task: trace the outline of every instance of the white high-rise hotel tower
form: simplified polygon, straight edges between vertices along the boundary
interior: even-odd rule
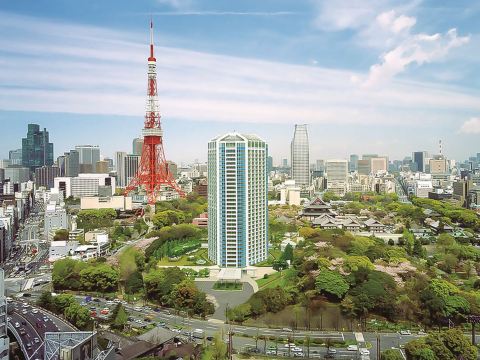
[[[295,125],[295,129],[294,136],[291,143],[291,173],[292,177],[295,181],[295,184],[299,186],[309,186],[310,184],[309,146],[307,129],[307,125]]]
[[[268,253],[268,218],[267,161],[268,147],[266,143],[255,135],[246,135],[235,133],[231,133],[215,138],[208,143],[208,250],[209,258],[221,267],[229,267],[244,268],[267,259]]]

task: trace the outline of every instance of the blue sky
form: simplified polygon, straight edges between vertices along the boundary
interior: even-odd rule
[[[376,153],[388,155],[391,159],[402,158],[415,150],[436,151],[439,138],[443,141],[445,154],[460,160],[480,151],[480,77],[478,73],[480,62],[480,2],[463,0],[448,1],[342,0],[255,0],[233,1],[190,0],[96,1],[25,0],[0,2],[0,120],[3,124],[0,136],[0,157],[6,157],[9,149],[19,148],[29,122],[38,123],[49,130],[57,155],[81,143],[99,144],[105,157],[117,150],[130,151],[132,138],[140,133],[143,122],[149,16],[154,18],[159,91],[167,157],[179,163],[206,159],[206,142],[218,134],[233,130],[258,134],[268,142],[276,164],[287,155],[295,123],[308,123],[312,159],[345,158],[351,153]]]

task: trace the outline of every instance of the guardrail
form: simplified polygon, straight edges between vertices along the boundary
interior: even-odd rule
[[[28,359],[28,353],[23,343],[22,339],[20,335],[16,330],[16,328],[12,325],[10,321],[9,321],[7,326],[8,328],[13,334],[19,344],[22,351],[27,359]]]

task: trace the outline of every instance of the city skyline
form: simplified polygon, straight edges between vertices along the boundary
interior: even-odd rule
[[[99,144],[105,156],[112,157],[114,152],[131,149],[131,140],[140,133],[143,120],[146,29],[150,12],[158,22],[156,37],[159,42],[159,97],[168,158],[178,163],[191,161],[196,158],[206,162],[206,144],[214,135],[234,131],[257,134],[268,142],[276,164],[289,153],[282,146],[289,141],[293,123],[309,123],[312,159],[345,158],[354,153],[381,153],[398,160],[418,150],[435,152],[438,140],[442,139],[446,157],[462,160],[475,153],[475,143],[480,132],[478,78],[475,74],[479,41],[478,26],[474,21],[480,7],[465,1],[438,8],[432,1],[412,2],[407,6],[395,1],[382,1],[360,6],[355,1],[327,2],[246,2],[241,5],[209,1],[144,1],[132,5],[106,3],[95,6],[89,2],[65,5],[60,2],[29,4],[3,4],[0,13],[2,34],[0,60],[7,71],[1,73],[0,119],[9,123],[8,134],[0,146],[0,154],[6,159],[9,150],[17,149],[27,123],[37,123],[49,129],[57,156],[81,143]]]

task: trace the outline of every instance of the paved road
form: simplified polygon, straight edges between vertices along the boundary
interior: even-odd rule
[[[20,337],[18,340],[22,342],[27,351],[28,357],[43,358],[43,351],[45,332],[76,331],[73,327],[67,323],[42,310],[20,302],[13,301],[8,303],[8,309],[9,325],[13,326]]]
[[[224,321],[226,318],[226,307],[228,306],[231,308],[235,306],[239,305],[245,302],[253,295],[254,291],[252,287],[249,283],[243,283],[243,291],[230,291],[214,290],[213,286],[217,281],[196,281],[195,283],[198,288],[209,295],[214,297],[216,302],[215,313],[210,317]]]

